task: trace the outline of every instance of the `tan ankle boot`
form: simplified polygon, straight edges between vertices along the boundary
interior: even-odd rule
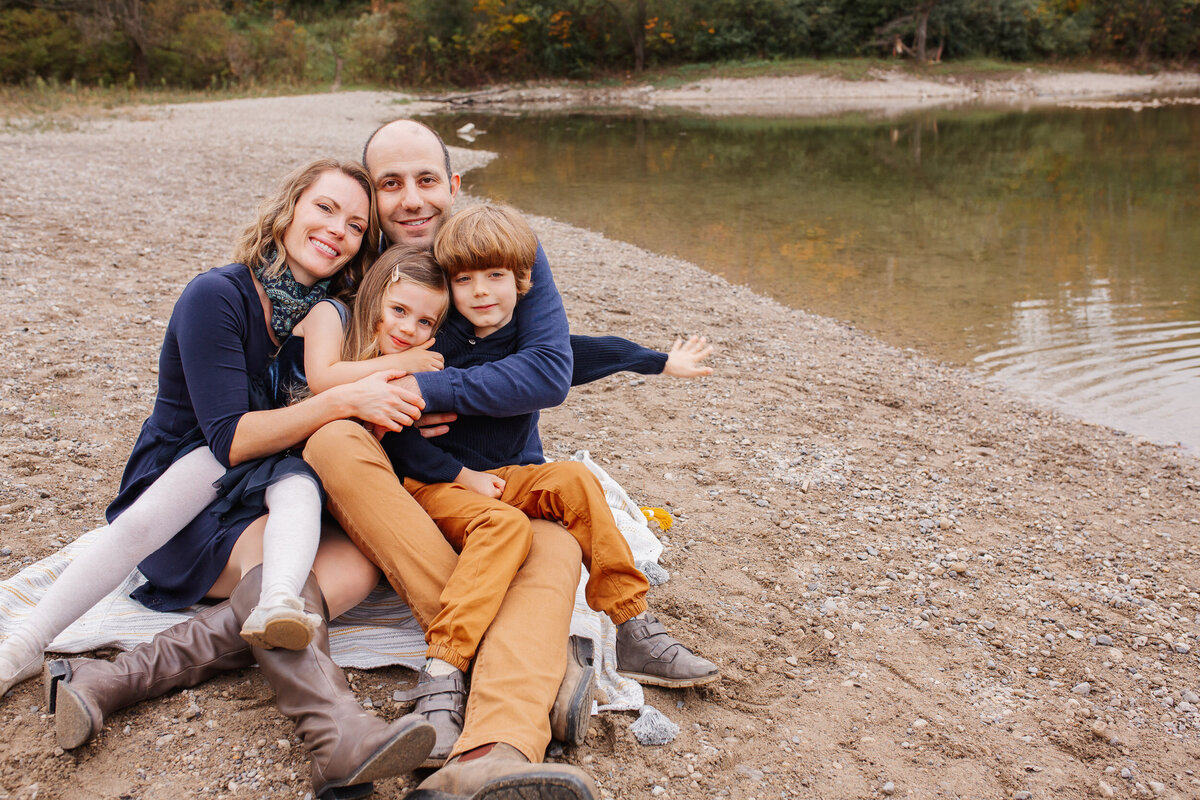
[[[390,724],[364,711],[349,688],[342,670],[334,663],[329,653],[327,620],[329,616],[315,578],[311,573],[302,593],[306,611],[320,615],[322,621],[307,649],[291,650],[252,648],[261,670],[274,689],[279,710],[295,722],[296,731],[310,757],[314,795],[321,798],[348,796],[343,787],[409,773],[427,757],[435,742],[435,729],[422,719],[409,715]],[[234,591],[230,601],[240,622],[244,622],[260,598],[261,568],[257,568],[246,575]]]
[[[405,800],[530,800],[593,800],[599,792],[589,776],[579,768],[563,764],[532,764],[519,750],[505,743],[493,743],[456,757],[420,784]]]
[[[48,662],[43,670],[46,708],[54,714],[58,744],[65,749],[77,748],[101,732],[106,715],[139,701],[161,695],[173,689],[192,687],[224,671],[248,667],[255,662],[250,648],[239,636],[240,625],[228,601],[204,610],[192,618],[155,635],[153,639],[117,656],[111,661],[92,659],[59,660]]]

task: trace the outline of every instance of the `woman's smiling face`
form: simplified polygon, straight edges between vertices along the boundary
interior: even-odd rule
[[[298,198],[292,220],[284,232],[283,243],[287,263],[296,281],[305,286],[312,286],[318,281],[334,275],[357,254],[368,226],[369,200],[362,186],[349,176],[339,171],[330,170],[321,174]]]

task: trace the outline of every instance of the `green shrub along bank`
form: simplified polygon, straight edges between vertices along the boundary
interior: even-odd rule
[[[545,77],[584,78],[690,64],[755,59],[829,58],[891,55],[923,62],[982,56],[1011,61],[1102,58],[1144,65],[1190,62],[1200,56],[1200,0],[411,0],[348,2],[311,0],[0,0],[0,83],[73,82],[81,84],[210,88],[333,83],[472,86],[490,82]]]

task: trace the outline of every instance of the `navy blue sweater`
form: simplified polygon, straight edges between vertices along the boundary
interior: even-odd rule
[[[460,351],[448,352],[443,336],[439,334],[433,349],[445,356],[446,369],[414,375],[426,404],[425,413],[448,412],[494,416],[534,413],[561,404],[567,396],[572,373],[572,359],[567,318],[545,254],[539,242],[531,274],[532,288],[519,301],[514,312],[511,357],[502,360],[459,362],[456,358]],[[536,436],[536,422],[534,440],[522,452],[540,461],[541,446]],[[467,322],[456,309],[451,307],[446,325]]]
[[[414,428],[385,435],[381,442],[398,475],[429,483],[452,482],[464,466],[479,471],[505,466],[543,462],[536,413],[513,414],[505,416],[461,414],[444,435],[425,440]],[[662,373],[668,354],[650,350],[620,337],[591,337],[571,335],[570,339],[574,365],[571,385],[578,385],[624,370],[648,374]],[[512,354],[516,345],[516,328],[512,323],[484,338],[476,337],[472,326],[461,315],[446,322],[436,337],[447,363],[466,368],[493,363]],[[527,446],[530,441],[538,441],[537,453],[531,453]],[[496,401],[503,405],[503,396],[497,396]]]

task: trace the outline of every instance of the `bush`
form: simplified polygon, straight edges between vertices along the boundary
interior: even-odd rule
[[[0,80],[6,83],[19,83],[38,77],[45,79],[70,80],[74,75],[81,56],[82,42],[80,34],[60,15],[41,9],[11,9],[0,11]]]

